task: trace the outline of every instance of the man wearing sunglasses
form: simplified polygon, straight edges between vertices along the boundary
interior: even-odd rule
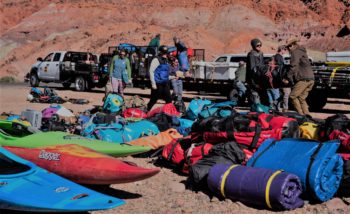
[[[265,69],[263,54],[261,50],[262,46],[262,43],[258,38],[251,40],[251,44],[252,50],[248,53],[247,57],[246,72],[246,80],[251,90],[251,98],[252,103],[260,103],[260,102],[265,105],[268,105],[267,91],[261,87],[261,84],[258,77],[258,73],[264,69]]]
[[[295,38],[287,40],[287,47],[290,53],[291,57],[290,64],[291,68],[287,76],[289,80],[284,79],[283,82],[288,85],[290,79],[295,83],[290,94],[290,97],[295,108],[299,114],[305,115],[309,115],[309,109],[306,100],[310,91],[312,90],[314,83],[314,76],[306,49],[302,46],[298,44],[299,40]]]

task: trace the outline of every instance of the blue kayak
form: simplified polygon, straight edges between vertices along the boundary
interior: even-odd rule
[[[124,204],[123,200],[105,195],[81,186],[43,169],[28,161],[24,160],[4,149],[0,147],[0,209],[5,209],[36,212],[75,212],[97,210],[111,209]]]

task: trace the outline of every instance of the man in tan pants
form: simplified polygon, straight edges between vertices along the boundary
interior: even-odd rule
[[[314,84],[314,74],[312,70],[310,62],[305,48],[298,44],[298,39],[292,38],[287,41],[287,47],[290,53],[291,57],[290,63],[291,69],[287,75],[288,79],[284,79],[283,82],[287,84],[290,81],[294,81],[295,85],[294,85],[290,94],[290,97],[295,108],[299,114],[305,115],[309,115],[309,108],[307,104],[306,99],[309,93],[312,89]]]

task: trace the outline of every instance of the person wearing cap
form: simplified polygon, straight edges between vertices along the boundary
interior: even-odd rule
[[[289,51],[291,56],[290,65],[290,70],[287,75],[287,78],[282,81],[286,84],[292,81],[294,84],[291,91],[290,96],[293,105],[299,114],[306,115],[310,114],[308,105],[307,104],[306,99],[309,93],[312,89],[314,84],[314,75],[309,58],[307,54],[306,48],[298,44],[299,40],[295,38],[287,40],[287,47]]]
[[[183,41],[182,41],[178,38],[177,37],[173,37],[174,44],[177,50],[177,56],[180,64],[180,71],[187,72],[189,70],[189,66],[188,57],[187,48]]]
[[[251,98],[252,103],[260,103],[260,102],[265,105],[268,105],[268,101],[267,94],[266,90],[262,88],[258,78],[256,78],[256,74],[265,69],[266,67],[264,63],[263,53],[261,50],[262,46],[262,42],[258,39],[256,38],[251,40],[251,44],[252,50],[248,53],[247,57],[246,72],[246,80],[251,91]]]
[[[121,94],[123,97],[124,93],[124,86],[131,81],[131,68],[129,59],[126,57],[126,53],[125,50],[120,50],[119,53],[112,58],[110,68],[110,80],[112,84],[112,88],[113,92]]]
[[[168,61],[168,48],[163,45],[159,47],[159,55],[152,60],[151,63],[149,71],[150,75],[151,87],[151,96],[150,100],[147,105],[147,110],[150,111],[159,98],[163,98],[167,104],[172,102],[169,83],[169,79],[170,65]]]

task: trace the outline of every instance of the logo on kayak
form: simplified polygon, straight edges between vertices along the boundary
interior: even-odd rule
[[[58,193],[66,192],[70,189],[67,187],[59,187],[55,189],[55,192]]]
[[[60,155],[62,155],[58,153],[46,152],[45,150],[41,150],[39,156],[40,159],[43,159],[51,161],[59,161],[60,159]]]

